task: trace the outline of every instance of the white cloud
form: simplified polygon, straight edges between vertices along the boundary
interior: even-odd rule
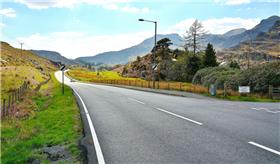
[[[1,9],[0,11],[0,15],[2,15],[8,17],[16,17],[16,11],[14,9],[10,8],[4,8],[6,9]]]
[[[126,3],[128,3],[132,1],[130,0],[50,0],[52,1],[43,0],[37,1],[39,0],[15,0],[15,2],[23,4],[32,9],[44,9],[52,7],[62,8],[64,7],[68,8],[72,8],[76,5],[83,3],[91,5],[96,5],[101,6],[105,9],[112,10],[119,10],[123,12],[135,13],[139,13],[140,12],[145,13],[149,12],[149,9],[145,7],[144,8],[140,8],[129,6],[128,5],[122,6]]]
[[[247,4],[251,2],[251,0],[214,0],[214,2],[222,5],[236,5]]]
[[[50,50],[59,52],[63,55],[69,58],[76,58],[82,56],[92,56],[98,53],[110,51],[115,51],[119,50],[138,44],[148,37],[152,37],[150,36],[154,35],[150,32],[142,32],[125,34],[111,35],[90,36],[84,33],[80,32],[53,32],[48,35],[44,35],[37,33],[30,36],[24,37],[18,37],[16,42],[12,43],[13,46],[18,47],[18,41],[24,42],[25,48],[28,49],[37,49]]]
[[[3,29],[6,25],[5,24],[0,22],[0,29]]]
[[[256,18],[251,19],[251,18],[248,19],[236,17],[227,17],[223,18],[216,18],[204,20],[201,21],[204,27],[209,33],[216,34],[222,34],[229,31],[230,30],[238,28],[243,28],[250,29],[252,28],[260,22],[260,19],[254,19]],[[191,18],[182,21],[170,27],[166,32],[167,33],[176,32],[174,33],[184,34],[189,28],[192,24],[194,22],[195,18]]]
[[[143,7],[145,8],[140,8],[132,7],[127,5],[127,6],[122,7],[121,10],[121,11],[131,13],[148,13],[149,12],[149,8]]]

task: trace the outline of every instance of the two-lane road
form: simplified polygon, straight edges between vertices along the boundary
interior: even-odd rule
[[[72,82],[65,76],[66,83],[79,95],[87,109],[98,139],[101,150],[101,155],[106,163],[280,163],[280,107],[279,103],[262,103],[240,102],[223,101],[210,99],[198,99],[192,98],[171,96],[153,93],[114,87],[76,82]],[[58,71],[55,76],[60,80],[62,75]]]

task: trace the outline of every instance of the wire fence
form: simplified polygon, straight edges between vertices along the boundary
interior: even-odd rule
[[[12,114],[13,112],[14,114],[15,107],[15,103],[22,99],[22,97],[27,89],[28,89],[28,83],[26,82],[24,82],[20,87],[12,92],[8,97],[9,98],[6,98],[2,99],[1,108],[0,113],[1,111],[1,118],[6,117]]]
[[[208,93],[208,88],[200,85],[191,84],[189,83],[177,82],[159,81],[155,81],[155,89],[173,90],[190,92],[197,93]],[[121,85],[138,87],[147,88],[153,88],[153,81],[139,80],[133,80],[129,79],[125,80],[111,80],[95,79],[91,79],[90,82],[106,84],[117,85]]]
[[[155,89],[173,90],[180,91],[190,92],[194,93],[207,94],[211,95],[210,89],[210,85],[207,87],[190,83],[166,81],[155,81]],[[250,93],[239,93],[239,91],[232,88],[228,86],[224,85],[221,89],[216,87],[215,95],[220,96],[218,97],[237,96],[242,96],[257,97],[264,98],[279,99],[280,93],[280,89],[276,87],[270,86],[270,87],[269,91],[265,94],[261,94],[253,91],[252,89]],[[153,81],[149,81],[137,79],[136,80],[132,79],[113,79],[115,80],[107,79],[90,79],[89,82],[105,84],[116,85],[120,85],[137,87],[146,88],[153,88]],[[74,81],[76,80],[72,79],[68,74],[68,77]]]

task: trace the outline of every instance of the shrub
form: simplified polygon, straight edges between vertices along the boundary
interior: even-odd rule
[[[243,70],[242,71],[238,69],[227,67],[219,67],[205,68],[198,71],[195,75],[192,82],[195,84],[200,84],[205,86],[209,86],[211,84],[216,84],[218,88],[223,88],[223,84],[226,83],[228,87],[234,90],[238,90],[238,86],[250,86],[252,91],[256,93],[268,93],[268,86],[271,85],[276,86],[280,86],[280,61],[273,62],[258,65],[249,69]]]
[[[210,85],[210,84],[214,84],[220,89],[222,89],[224,85],[224,84],[227,80],[232,78],[232,76],[236,74],[240,70],[227,67],[209,67],[200,70],[196,73],[193,79],[192,83],[202,85],[206,87]]]

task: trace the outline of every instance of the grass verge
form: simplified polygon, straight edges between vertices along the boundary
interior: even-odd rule
[[[79,111],[74,97],[70,88],[65,85],[65,94],[62,95],[59,83],[52,73],[52,78],[48,83],[43,86],[39,92],[32,96],[32,99],[36,106],[36,110],[33,115],[24,119],[8,118],[1,121],[1,163],[31,163],[35,160],[39,160],[43,163],[48,163],[50,162],[46,154],[42,153],[42,148],[57,145],[63,146],[71,155],[71,163],[80,162],[80,150],[78,147],[78,142],[82,135],[82,126]]]

